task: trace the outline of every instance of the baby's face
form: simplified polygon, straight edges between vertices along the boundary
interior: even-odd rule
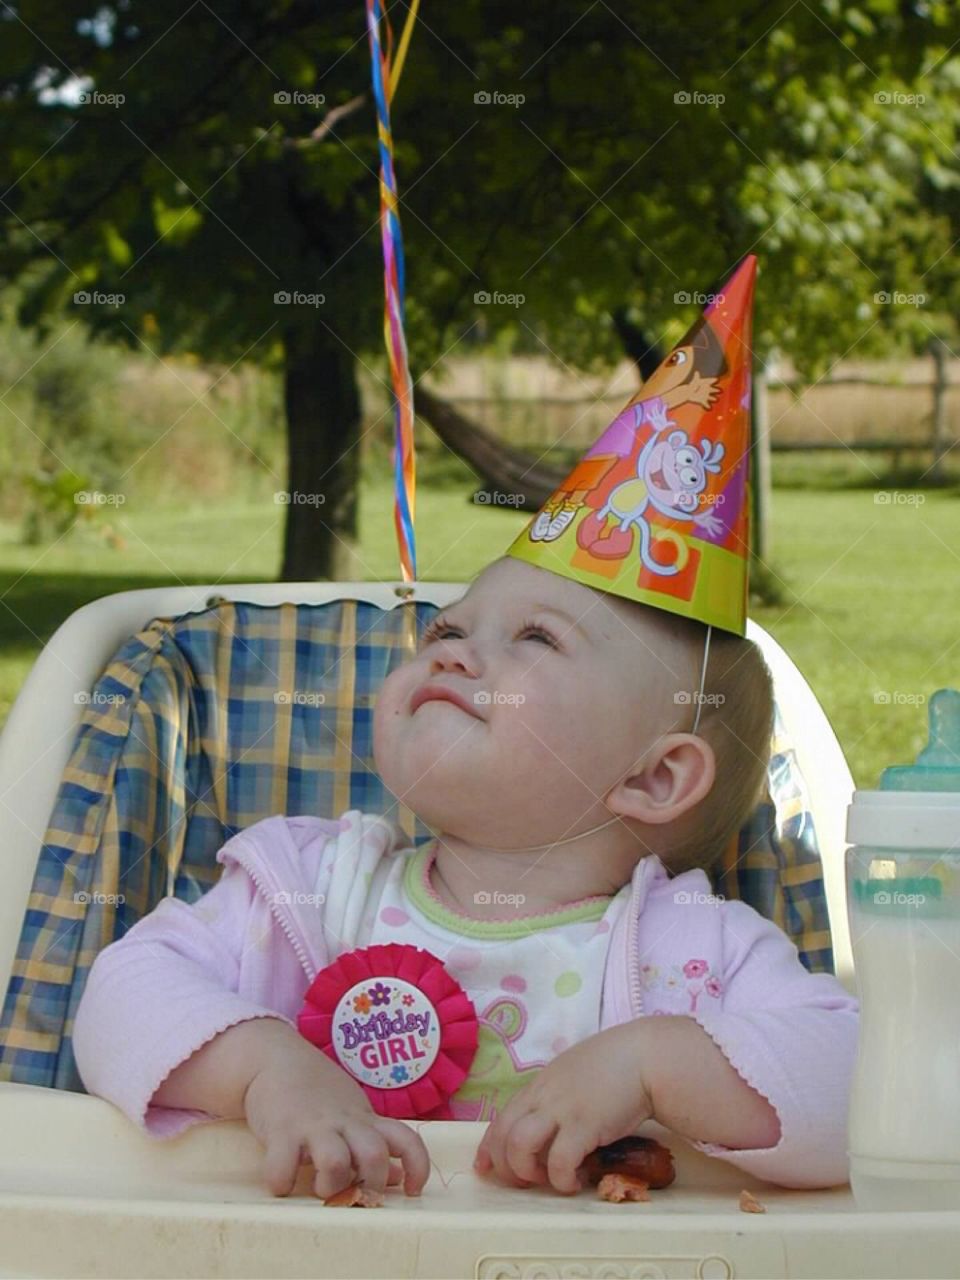
[[[508,556],[493,563],[478,577],[461,600],[439,613],[423,638],[417,655],[394,670],[381,687],[374,715],[374,754],[377,770],[388,789],[431,828],[492,847],[519,848],[574,834],[611,816],[600,804],[612,787],[631,774],[648,747],[683,719],[673,693],[691,685],[690,654],[665,648],[662,632],[612,597]],[[461,703],[435,697],[417,704],[424,691],[450,691]]]

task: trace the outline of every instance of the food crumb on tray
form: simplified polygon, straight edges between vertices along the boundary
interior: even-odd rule
[[[352,1184],[324,1200],[324,1205],[334,1207],[382,1207],[384,1202],[381,1194],[363,1187],[362,1183],[358,1182]]]
[[[598,1184],[598,1194],[600,1199],[610,1202],[617,1203],[628,1201],[639,1201],[646,1202],[650,1201],[649,1190],[649,1184],[645,1181],[627,1174],[610,1173],[603,1176]]]
[[[754,1195],[749,1191],[745,1189],[741,1191],[739,1199],[739,1207],[742,1212],[755,1213],[765,1213],[766,1209],[764,1205],[756,1199]]]

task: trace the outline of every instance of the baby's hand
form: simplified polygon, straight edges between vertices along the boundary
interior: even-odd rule
[[[580,1189],[576,1170],[591,1151],[628,1134],[654,1113],[642,1076],[642,1061],[635,1023],[625,1023],[599,1033],[560,1054],[539,1072],[532,1082],[515,1095],[487,1129],[478,1148],[474,1169],[482,1174],[492,1170],[511,1186],[549,1183],[557,1190],[569,1194]]]
[[[325,1199],[360,1180],[366,1189],[379,1192],[403,1178],[406,1194],[418,1196],[429,1175],[429,1157],[419,1134],[401,1121],[378,1116],[361,1087],[336,1064],[304,1040],[302,1053],[284,1046],[253,1079],[244,1094],[244,1109],[249,1127],[265,1147],[264,1180],[274,1195],[289,1195],[296,1181],[300,1164],[309,1158],[315,1167],[314,1193]],[[402,1173],[391,1162],[391,1156],[401,1159]]]

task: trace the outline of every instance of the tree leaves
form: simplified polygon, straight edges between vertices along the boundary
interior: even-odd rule
[[[524,7],[493,1],[429,7],[418,22],[392,112],[406,254],[411,350],[423,368],[476,333],[502,334],[575,365],[620,354],[609,311],[628,304],[657,335],[681,332],[696,311],[673,299],[716,283],[747,250],[760,255],[756,338],[761,352],[778,345],[810,372],[853,344],[862,355],[946,324],[960,302],[950,246],[956,237],[956,13],[952,5],[904,6],[889,0],[751,3],[747,0],[586,6],[573,0],[533,0]],[[5,233],[0,269],[8,280],[30,270],[34,307],[57,307],[78,281],[127,294],[122,314],[90,317],[132,340],[153,322],[165,347],[189,344],[213,358],[271,358],[277,334],[325,325],[361,357],[382,346],[378,154],[362,3],[228,0],[215,7],[132,0],[93,19],[80,0],[32,0],[7,13],[0,50],[0,97]],[[917,314],[871,302],[880,285],[909,286],[929,299]],[[278,310],[273,295],[282,290],[325,295],[323,311]],[[473,295],[487,288],[526,298],[520,307],[477,306]],[[123,103],[76,102],[77,75],[97,93],[123,95]],[[363,101],[313,140],[326,115],[360,97]]]

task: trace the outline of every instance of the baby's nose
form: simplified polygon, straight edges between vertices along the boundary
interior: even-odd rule
[[[476,669],[477,660],[473,648],[469,642],[459,637],[443,638],[433,646],[430,656],[430,664],[431,674],[447,671],[453,671],[473,675],[477,674]]]
[[[431,673],[453,670],[468,673],[470,667],[454,652],[449,651],[441,655],[435,655],[431,660]]]

